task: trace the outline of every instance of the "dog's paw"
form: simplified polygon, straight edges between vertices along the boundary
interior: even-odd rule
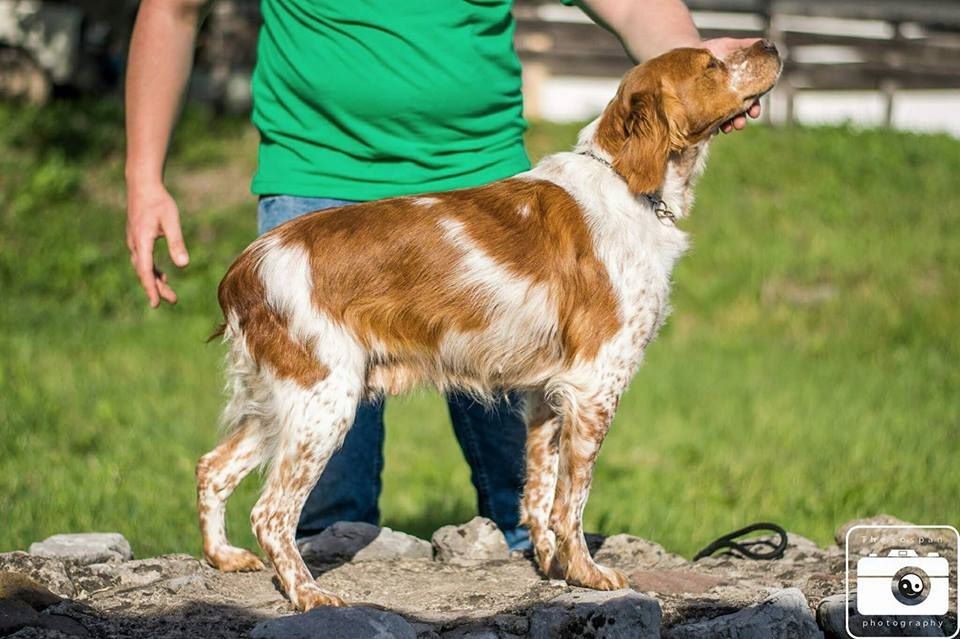
[[[629,585],[628,579],[624,573],[616,569],[592,563],[582,564],[577,571],[569,571],[565,578],[568,584],[599,590],[617,590],[625,588]]]
[[[316,583],[308,582],[296,587],[291,598],[294,605],[299,611],[305,612],[314,608],[322,606],[339,607],[344,607],[348,605],[343,599],[323,590]]]
[[[214,552],[209,554],[204,554],[209,564],[222,571],[227,572],[247,572],[264,570],[265,566],[262,560],[253,553],[247,550],[240,548],[230,546],[218,549]]]
[[[596,588],[602,590],[617,590],[629,587],[629,580],[625,573],[617,569],[605,566],[598,565],[598,569],[604,577]]]
[[[531,527],[531,540],[538,565],[542,574],[548,578],[563,578],[562,571],[557,561],[556,552],[556,539],[554,533],[549,530],[544,530],[535,534]]]

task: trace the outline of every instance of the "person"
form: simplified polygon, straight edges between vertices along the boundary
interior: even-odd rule
[[[263,19],[252,83],[253,121],[262,136],[252,192],[259,196],[258,229],[261,234],[296,216],[357,201],[481,185],[530,168],[524,149],[520,64],[513,46],[514,23],[510,0],[407,0],[340,2],[329,0],[262,0]],[[201,0],[142,0],[132,34],[125,91],[126,127],[127,240],[132,262],[151,306],[178,301],[170,282],[154,265],[154,247],[163,236],[174,265],[183,269],[189,262],[176,203],[164,186],[163,170],[167,148],[190,72],[196,35],[206,3]],[[490,409],[454,392],[446,397],[454,432],[469,465],[480,514],[495,521],[513,549],[528,545],[527,533],[518,522],[523,479],[525,427],[508,396]],[[331,459],[300,516],[298,537],[315,534],[337,521],[361,521],[378,524],[384,433],[382,399],[363,403],[340,451]],[[633,59],[642,61],[679,46],[705,47],[720,57],[753,41],[725,38],[702,41],[682,0],[583,0],[581,7],[597,23],[616,33]],[[743,128],[746,120],[742,114],[724,125],[724,131]],[[747,114],[759,117],[759,104],[752,105]]]

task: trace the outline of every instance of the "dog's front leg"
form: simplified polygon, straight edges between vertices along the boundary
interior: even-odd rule
[[[587,548],[582,529],[582,517],[592,480],[593,470],[600,447],[607,433],[620,395],[619,391],[609,390],[579,398],[568,408],[560,435],[558,481],[551,517],[551,526],[557,538],[557,559],[567,583],[602,590],[613,590],[627,587],[627,577],[621,572],[594,562]]]
[[[521,523],[528,528],[539,566],[544,575],[550,577],[562,577],[555,564],[556,538],[550,527],[550,518],[557,482],[560,425],[562,419],[544,400],[542,393],[530,393],[526,399],[527,440],[526,445],[526,477],[521,512]]]

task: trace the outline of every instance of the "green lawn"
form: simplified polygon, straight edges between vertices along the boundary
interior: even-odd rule
[[[747,132],[718,139],[689,228],[694,247],[675,272],[674,312],[624,401],[600,460],[586,519],[588,530],[640,534],[686,555],[731,528],[765,518],[826,544],[838,523],[885,511],[919,523],[959,523],[960,467],[956,464],[960,429],[960,142],[946,137],[841,128],[773,129],[753,124]],[[166,552],[200,552],[194,513],[193,462],[216,442],[216,416],[222,401],[219,344],[203,343],[219,319],[214,287],[230,261],[254,236],[254,201],[246,191],[257,139],[246,124],[189,111],[174,146],[169,174],[183,210],[193,264],[172,278],[182,301],[177,307],[148,311],[130,269],[123,238],[122,133],[118,106],[99,102],[59,105],[40,111],[0,105],[0,550],[14,549],[59,531],[117,530],[127,535],[139,557]],[[475,509],[467,471],[437,396],[426,392],[389,404],[383,523],[425,536],[440,524],[466,520]],[[230,526],[239,544],[254,545],[246,517],[257,493],[257,476],[243,484],[230,509]],[[532,155],[570,146],[576,128],[536,124],[529,137]]]

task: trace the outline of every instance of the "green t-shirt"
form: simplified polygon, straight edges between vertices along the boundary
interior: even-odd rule
[[[258,44],[258,59],[253,78],[253,121],[261,133],[259,164],[251,189],[259,195],[277,194],[363,200],[480,185],[530,168],[521,138],[526,126],[522,116],[521,67],[513,46],[514,23],[510,0],[262,0],[263,23]]]

